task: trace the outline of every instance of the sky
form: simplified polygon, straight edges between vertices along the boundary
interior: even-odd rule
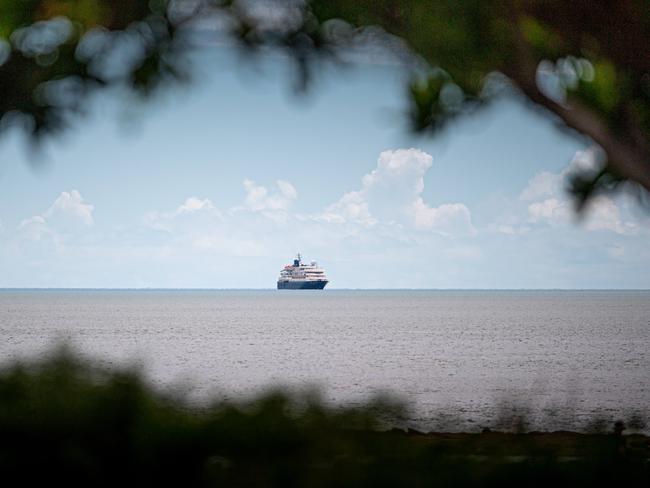
[[[306,260],[317,260],[327,271],[331,288],[535,288],[650,288],[650,212],[626,194],[597,197],[579,219],[565,190],[567,179],[575,170],[597,170],[599,151],[588,142],[560,130],[555,122],[513,96],[505,97],[477,115],[454,123],[436,137],[410,135],[405,114],[406,99],[404,69],[395,63],[359,63],[345,68],[324,66],[308,95],[292,92],[292,73],[283,57],[272,55],[245,64],[227,48],[216,48],[197,63],[193,84],[143,103],[116,92],[95,98],[87,116],[36,152],[16,130],[0,138],[0,287],[171,288],[273,288],[280,270],[300,251]]]

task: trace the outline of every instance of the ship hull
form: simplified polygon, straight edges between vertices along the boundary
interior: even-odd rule
[[[299,290],[310,289],[324,289],[324,288],[328,282],[327,280],[312,280],[308,281],[304,280],[292,280],[288,281],[277,281],[277,289],[290,289],[294,290],[301,289]]]

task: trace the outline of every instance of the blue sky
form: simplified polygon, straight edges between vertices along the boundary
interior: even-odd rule
[[[551,121],[514,99],[504,99],[476,117],[455,123],[438,138],[416,137],[406,132],[404,73],[394,64],[361,64],[343,69],[324,67],[311,93],[304,97],[291,93],[291,75],[283,58],[271,55],[252,65],[241,65],[225,47],[200,62],[195,82],[189,89],[169,91],[147,105],[114,93],[97,99],[89,115],[61,138],[48,142],[36,158],[15,131],[0,140],[0,287],[153,287],[272,288],[280,268],[299,250],[308,259],[317,259],[326,269],[335,288],[650,288],[649,215],[627,196],[598,198],[583,220],[577,223],[563,185],[575,168],[597,166],[597,151],[586,142],[559,131]]]

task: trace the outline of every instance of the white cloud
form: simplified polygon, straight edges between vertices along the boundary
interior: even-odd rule
[[[543,171],[534,176],[520,194],[520,200],[529,201],[540,199],[547,197],[556,197],[565,195],[568,187],[569,179],[574,175],[578,173],[585,174],[594,174],[602,168],[603,160],[602,152],[596,148],[592,148],[585,150],[577,151],[571,161],[563,170],[558,173]]]
[[[18,234],[21,238],[36,241],[42,240],[46,236],[54,238],[57,242],[61,241],[57,234],[67,234],[71,235],[79,231],[80,225],[86,227],[94,225],[93,213],[94,206],[86,202],[76,189],[69,192],[64,191],[58,196],[50,207],[41,215],[36,215],[22,221],[18,227]]]
[[[529,221],[535,223],[542,221],[547,221],[554,224],[561,223],[565,223],[569,221],[571,216],[572,211],[567,201],[556,198],[549,198],[542,201],[531,203],[528,207]]]
[[[338,201],[327,207],[321,217],[325,221],[333,223],[354,223],[369,227],[381,222],[397,224],[420,230],[431,230],[443,234],[454,235],[475,233],[472,223],[469,209],[462,203],[445,204],[438,207],[431,207],[423,201],[422,195],[424,188],[424,176],[432,165],[432,156],[418,149],[411,148],[382,152],[378,158],[377,167],[363,177],[361,189],[347,193]]]
[[[293,208],[299,194],[291,183],[283,180],[264,186],[246,179],[240,201],[224,207],[203,195],[191,195],[144,217],[144,223],[108,228],[106,221],[92,225],[95,209],[75,191],[63,192],[44,213],[24,220],[15,235],[0,240],[4,285],[85,286],[184,286],[226,287],[273,286],[279,264],[299,250],[324,263],[335,287],[438,287],[615,286],[629,283],[646,286],[647,278],[629,281],[618,270],[647,268],[648,255],[644,240],[649,223],[632,219],[632,203],[620,198],[596,197],[586,210],[582,224],[574,226],[572,201],[563,191],[564,177],[576,168],[591,161],[582,154],[563,171],[548,172],[531,179],[526,189],[477,208],[474,216],[463,203],[449,202],[433,207],[425,197],[425,178],[433,163],[431,156],[415,148],[382,152],[374,169],[361,178],[359,185],[319,211],[308,215]],[[480,240],[473,238],[472,218],[484,220]],[[600,282],[593,265],[611,266],[617,262]],[[578,262],[573,258],[578,247],[583,258]],[[65,221],[74,224],[63,228]]]
[[[293,185],[289,182],[285,180],[277,180],[277,185],[281,192],[287,199],[291,200],[295,200],[297,197],[297,192]]]
[[[202,199],[195,197],[188,197],[185,201],[172,212],[165,212],[153,211],[145,215],[144,222],[146,226],[153,229],[167,232],[171,232],[175,230],[198,228],[202,225],[206,225],[210,226],[213,221],[218,221],[223,219],[221,212],[216,208],[210,199]]]
[[[202,200],[198,198],[194,197],[189,197],[183,204],[179,206],[177,210],[172,214],[176,216],[203,210],[215,210],[215,207],[211,201],[207,198]]]
[[[340,224],[347,222],[352,222],[367,226],[372,226],[378,222],[370,214],[368,204],[361,192],[357,191],[353,191],[345,194],[340,200],[333,204],[329,205],[321,216],[322,219],[328,222]]]
[[[34,216],[24,220],[19,224],[18,228],[20,235],[30,240],[36,241],[40,240],[46,235],[51,233],[51,232],[47,225],[44,217],[40,216]]]
[[[466,206],[460,203],[450,204],[445,204],[433,208],[426,205],[421,198],[418,198],[414,204],[415,227],[419,229],[440,229],[443,234],[461,235],[466,233],[475,234],[476,232],[472,225],[470,212]]]
[[[608,230],[620,234],[635,234],[638,230],[638,225],[634,222],[622,220],[621,213],[618,205],[610,198],[605,196],[596,196],[587,204],[586,213],[585,228],[588,230]]]
[[[245,193],[244,204],[224,209],[218,209],[209,198],[189,197],[173,211],[153,211],[145,215],[144,222],[148,228],[166,232],[165,242],[171,248],[168,259],[174,259],[181,255],[186,256],[190,254],[211,254],[238,257],[257,257],[265,254],[267,248],[266,241],[268,236],[281,227],[281,222],[287,219],[286,214],[292,200],[297,197],[297,192],[291,183],[281,180],[277,180],[277,186],[272,192],[248,179],[243,182]]]
[[[79,220],[84,224],[89,226],[94,224],[93,214],[94,206],[84,201],[80,193],[76,189],[69,192],[62,192],[52,205],[43,215],[48,220],[61,216],[68,217]]]
[[[79,191],[62,192],[45,212],[24,221],[20,226],[22,254],[41,261],[53,252],[63,256],[100,256],[103,249],[107,256],[145,256],[158,263],[196,263],[223,262],[224,257],[243,259],[262,259],[266,256],[288,256],[301,249],[313,257],[356,256],[361,259],[393,253],[399,255],[401,249],[428,249],[429,244],[440,250],[445,236],[467,236],[474,232],[469,211],[462,203],[447,203],[433,208],[423,198],[425,173],[433,166],[431,156],[415,148],[381,152],[376,168],[361,178],[360,188],[346,193],[337,201],[315,214],[301,214],[292,208],[299,195],[292,183],[281,179],[266,187],[249,178],[243,181],[244,194],[240,204],[220,208],[210,199],[200,195],[190,195],[176,206],[147,213],[139,227],[103,232],[99,229],[81,239],[76,239],[78,229],[94,225],[94,207],[83,199]],[[468,251],[458,254],[457,259],[477,259],[475,249],[467,247]],[[31,243],[28,249],[24,244],[28,239]]]
[[[528,183],[525,189],[521,192],[520,197],[521,200],[529,201],[557,194],[561,187],[562,181],[562,174],[551,173],[547,171],[544,171],[534,176]]]
[[[578,172],[585,173],[595,174],[603,168],[605,156],[601,149],[594,146],[585,150],[577,151],[568,166],[562,172],[563,176],[574,174]]]
[[[249,209],[255,211],[264,211],[287,210],[291,204],[297,197],[297,192],[291,183],[287,181],[281,180],[276,180],[277,191],[270,192],[264,187],[251,180],[247,179],[242,182],[246,193],[245,206]]]
[[[163,212],[152,212],[144,219],[149,228],[166,231],[158,237],[171,251],[168,255],[169,260],[190,256],[201,255],[259,258],[266,256],[284,256],[302,250],[315,257],[332,255],[353,256],[382,255],[390,250],[426,246],[427,241],[434,246],[441,246],[441,236],[467,236],[474,232],[469,211],[464,204],[452,203],[431,207],[423,200],[424,176],[432,163],[432,156],[415,149],[382,152],[376,168],[362,178],[361,189],[347,192],[337,201],[316,214],[301,214],[291,208],[299,193],[289,181],[277,180],[273,186],[263,186],[250,179],[243,180],[244,195],[243,203],[226,208],[218,208],[208,199],[191,197],[173,211]],[[476,251],[458,254],[458,259],[476,259]]]
[[[571,197],[567,191],[569,180],[576,174],[594,174],[602,169],[602,154],[600,150],[594,148],[583,151],[578,151],[568,166],[558,173],[542,172],[534,176],[520,195],[520,200],[530,201],[527,208],[528,212],[528,223],[546,223],[553,226],[570,224],[574,222],[577,216]],[[581,218],[576,220],[581,222],[584,229],[591,231],[610,231],[619,234],[633,234],[639,231],[639,226],[626,216],[620,198],[616,201],[606,196],[595,196],[589,201]]]

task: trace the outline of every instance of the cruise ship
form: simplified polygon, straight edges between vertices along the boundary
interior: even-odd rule
[[[277,289],[322,289],[327,285],[328,281],[324,269],[320,268],[314,260],[309,264],[302,264],[301,254],[298,254],[292,265],[286,265],[282,270],[278,279],[277,284]]]

